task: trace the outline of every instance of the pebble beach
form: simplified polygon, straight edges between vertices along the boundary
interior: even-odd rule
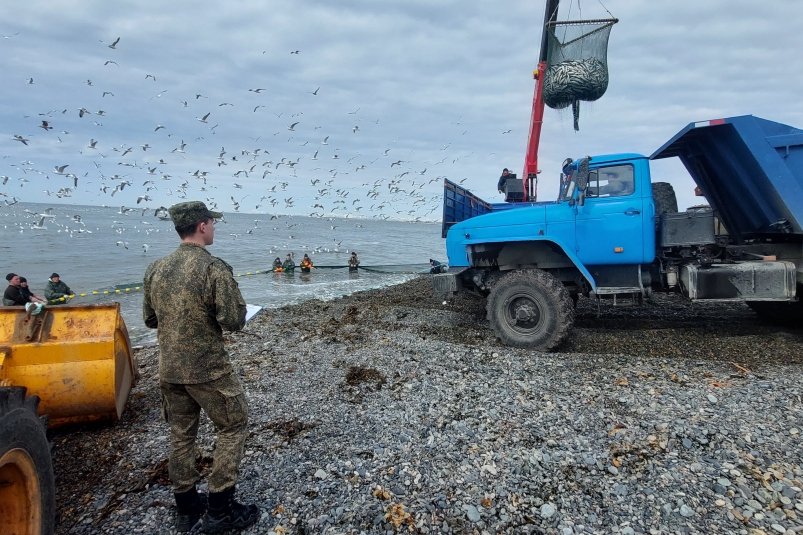
[[[471,534],[692,533],[794,534],[803,532],[803,329],[763,323],[744,304],[692,304],[678,296],[658,296],[638,308],[582,299],[577,304],[575,328],[568,341],[551,354],[501,346],[487,324],[483,299],[463,295],[444,302],[432,295],[429,277],[423,276],[401,285],[261,312],[240,333],[227,333],[227,347],[246,392],[250,408],[249,433],[237,496],[262,508],[261,520],[244,534],[326,534],[463,533]],[[166,470],[168,431],[161,417],[157,369],[158,347],[143,347],[136,352],[141,375],[121,421],[112,426],[89,426],[50,433],[57,485],[58,534],[172,533],[174,504]],[[208,470],[214,445],[213,427],[204,416],[199,435],[199,464]]]

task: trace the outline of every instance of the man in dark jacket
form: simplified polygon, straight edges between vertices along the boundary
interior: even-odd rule
[[[4,293],[3,300],[3,306],[23,306],[30,301],[20,292],[20,277],[14,273],[7,273],[6,279],[9,284]]]
[[[62,281],[61,281],[58,273],[52,273],[45,289],[44,295],[48,302],[52,304],[58,304],[65,303],[73,295],[71,289]]]
[[[285,260],[282,265],[283,271],[287,273],[291,273],[294,271],[295,265],[293,258],[292,253],[288,253]]]
[[[356,251],[352,251],[348,263],[349,272],[357,272],[360,264]]]
[[[26,278],[20,276],[20,292],[24,299],[25,298],[27,302],[36,303],[46,304],[46,300],[42,299],[31,291],[28,285],[28,282]]]
[[[498,181],[498,186],[497,188],[499,193],[505,193],[505,186],[508,178],[513,178],[507,168],[504,168],[500,177]]]
[[[247,404],[243,389],[233,370],[224,346],[222,330],[239,331],[245,325],[246,306],[230,267],[226,262],[211,255],[205,248],[213,243],[216,218],[222,217],[222,213],[210,211],[200,200],[176,204],[168,210],[181,240],[178,250],[148,266],[144,279],[143,315],[146,326],[158,329],[159,355],[159,374],[164,416],[169,426],[171,446],[168,467],[177,506],[176,527],[179,532],[192,531],[204,513],[204,501],[195,488],[200,476],[195,463],[195,444],[201,409],[206,412],[218,432],[214,461],[208,480],[208,507],[203,518],[203,530],[209,534],[248,527],[258,520],[260,514],[257,505],[245,505],[235,501],[235,486],[247,436]]]

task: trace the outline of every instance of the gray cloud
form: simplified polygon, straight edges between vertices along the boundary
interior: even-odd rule
[[[386,201],[385,216],[438,218],[442,176],[459,181],[485,198],[493,199],[499,169],[523,164],[543,13],[542,6],[523,1],[504,2],[245,2],[208,5],[191,2],[58,2],[33,0],[9,5],[0,36],[0,64],[6,81],[0,111],[0,174],[11,177],[0,193],[26,201],[134,205],[146,179],[155,181],[151,206],[175,203],[182,188],[188,198],[209,198],[225,210],[232,210],[231,197],[243,199],[241,211],[310,213],[318,195],[315,179],[361,195],[364,216],[371,205]],[[803,109],[795,104],[803,82],[799,58],[803,12],[791,2],[756,3],[751,1],[659,2],[618,0],[605,4],[620,20],[611,34],[609,57],[611,82],[606,96],[581,108],[581,132],[571,130],[571,112],[547,110],[542,137],[540,198],[554,198],[559,164],[565,157],[606,152],[639,152],[648,154],[690,121],[750,113],[795,125],[803,125]],[[690,182],[678,162],[656,162],[656,176],[674,182],[682,205],[694,204]],[[72,179],[54,174],[53,166],[68,164],[80,181],[71,197],[59,199],[42,192],[69,186]],[[596,18],[608,16],[600,3],[572,3],[571,17]],[[123,175],[133,186],[109,196],[117,182],[112,175]],[[365,195],[377,179],[383,184],[381,198],[367,199]],[[31,140],[27,147],[12,138],[17,133]],[[43,118],[51,122],[53,131],[37,128]],[[386,185],[394,181],[403,192],[391,193]],[[191,173],[206,171],[206,184]],[[567,17],[569,2],[562,3],[561,18]],[[225,146],[225,166],[217,156]],[[91,138],[97,140],[97,149],[87,148]],[[207,124],[196,120],[210,112]],[[326,199],[327,214],[336,206]],[[107,46],[120,36],[116,50]],[[333,213],[345,215],[354,205]],[[78,117],[81,107],[92,113]]]

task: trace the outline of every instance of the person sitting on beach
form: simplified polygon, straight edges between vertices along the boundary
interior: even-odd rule
[[[274,272],[281,272],[282,270],[282,262],[280,258],[278,257],[277,256],[273,262],[272,268]]]
[[[66,303],[68,299],[73,296],[71,289],[62,281],[61,281],[58,273],[53,273],[50,277],[50,279],[45,290],[45,297],[49,303],[56,304]]]
[[[314,266],[311,260],[308,255],[308,254],[305,253],[300,265],[301,272],[305,273],[309,273],[310,271]]]
[[[282,265],[282,268],[284,272],[293,272],[295,267],[295,265],[294,261],[292,257],[292,253],[288,253],[285,260]]]
[[[352,272],[356,272],[360,263],[356,252],[352,251],[349,259],[348,262],[349,271]]]
[[[446,270],[445,266],[440,262],[434,259],[430,259],[430,274],[436,274],[445,272]]]
[[[3,300],[3,306],[23,306],[30,301],[24,297],[20,290],[20,277],[14,273],[8,273],[6,279],[9,284],[4,293]]]
[[[45,304],[46,300],[38,296],[32,292],[28,286],[28,280],[24,277],[19,277],[20,281],[20,292],[27,301],[33,303],[40,303]]]

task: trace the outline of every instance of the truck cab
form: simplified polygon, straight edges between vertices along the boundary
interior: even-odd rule
[[[567,162],[557,179],[561,183],[559,199],[548,202],[495,205],[490,213],[462,221],[450,227],[446,241],[450,267],[466,268],[481,265],[505,271],[516,269],[564,269],[562,278],[576,292],[584,293],[612,284],[619,293],[625,285],[630,292],[641,291],[642,287],[637,279],[610,281],[603,266],[614,266],[651,264],[655,258],[655,211],[648,158],[638,154],[616,154],[581,159],[576,162]],[[584,187],[578,187],[578,179],[583,181]],[[578,268],[573,274],[571,267]]]

